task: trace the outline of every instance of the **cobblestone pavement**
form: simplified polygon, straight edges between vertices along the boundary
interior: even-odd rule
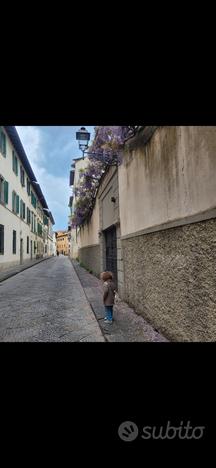
[[[73,264],[84,290],[107,341],[112,342],[168,342],[168,340],[154,329],[150,324],[146,322],[144,318],[136,313],[128,304],[122,301],[114,307],[114,321],[112,325],[106,325],[103,320],[104,318],[104,309],[102,297],[102,284],[100,280],[81,267],[78,262],[72,261]]]
[[[42,262],[0,283],[0,341],[3,342],[67,342],[82,342],[86,341],[101,342],[105,341],[97,321],[91,308],[75,271],[68,257],[60,256]]]

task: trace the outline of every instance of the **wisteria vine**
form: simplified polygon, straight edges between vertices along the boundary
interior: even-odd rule
[[[101,178],[107,167],[113,165],[118,166],[122,160],[121,154],[126,141],[135,135],[138,127],[127,126],[114,126],[110,127],[106,126],[95,127],[95,135],[94,140],[87,154],[89,159],[89,163],[86,169],[82,170],[79,185],[76,187],[75,192],[76,203],[72,223],[73,228],[84,225],[90,219],[94,206],[97,192]]]

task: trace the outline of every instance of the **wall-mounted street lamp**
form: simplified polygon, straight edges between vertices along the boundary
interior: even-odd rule
[[[87,150],[89,145],[90,136],[91,134],[84,128],[86,127],[81,127],[79,131],[77,132],[76,133],[76,140],[78,140],[79,144],[79,148],[83,153],[83,160],[86,152],[87,156],[92,156],[96,159],[100,161],[102,161],[106,164],[110,166],[114,166],[118,165],[117,158],[112,158],[114,159],[110,161],[110,159],[109,155],[104,155],[104,153],[99,154],[93,153],[88,152]]]
[[[86,127],[81,127],[79,131],[77,132],[76,133],[76,140],[78,140],[79,144],[79,148],[83,153],[83,158],[84,160],[84,155],[86,151],[88,148],[90,137],[90,133],[84,128]]]

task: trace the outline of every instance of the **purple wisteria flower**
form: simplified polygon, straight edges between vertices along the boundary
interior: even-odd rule
[[[105,172],[107,167],[111,165],[119,165],[122,161],[122,150],[127,139],[135,135],[137,127],[127,126],[99,126],[95,128],[95,138],[88,152],[88,156],[90,161],[86,169],[82,171],[79,186],[75,188],[76,205],[72,221],[72,227],[83,225],[90,218],[94,205],[95,200],[101,177]]]

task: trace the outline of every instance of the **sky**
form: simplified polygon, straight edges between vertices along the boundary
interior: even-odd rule
[[[91,139],[94,135],[94,126],[87,126],[83,125],[78,126],[15,126],[34,173],[44,195],[48,206],[55,220],[54,231],[67,230],[69,211],[68,205],[71,192],[69,185],[69,178],[72,161],[77,158],[82,157],[82,153],[79,149],[76,137],[76,132],[83,126],[91,133]]]

